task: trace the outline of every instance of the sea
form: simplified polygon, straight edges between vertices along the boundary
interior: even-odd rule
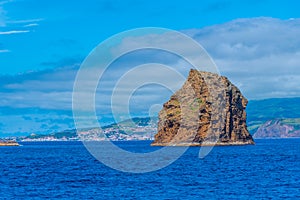
[[[97,160],[89,153],[81,142],[32,142],[24,143],[19,147],[0,147],[0,199],[283,199],[300,199],[300,139],[267,139],[265,140],[256,140],[256,145],[242,146],[217,146],[203,159],[199,158],[199,147],[190,147],[180,158],[170,165],[157,171],[139,174],[122,172],[109,168]],[[158,147],[150,147],[150,141],[128,141],[115,143],[120,147],[131,152],[155,151]]]

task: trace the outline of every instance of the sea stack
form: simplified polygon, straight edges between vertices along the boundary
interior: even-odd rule
[[[199,71],[192,69],[184,85],[176,93],[171,96],[170,100],[165,103],[159,114],[158,132],[155,136],[155,141],[150,145],[155,146],[198,146],[231,145],[239,145],[254,144],[253,138],[247,130],[246,119],[246,107],[248,102],[239,89],[229,81],[226,77],[213,73]]]

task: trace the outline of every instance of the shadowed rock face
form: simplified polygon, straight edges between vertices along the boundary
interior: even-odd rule
[[[225,77],[213,73],[191,70],[187,80],[184,84],[181,89],[171,96],[170,100],[164,104],[163,108],[159,114],[158,132],[155,136],[155,141],[151,144],[154,146],[202,146],[225,145],[231,145],[254,144],[253,140],[247,129],[246,122],[246,114],[245,110],[248,102],[246,98],[242,95],[239,89],[235,86]]]

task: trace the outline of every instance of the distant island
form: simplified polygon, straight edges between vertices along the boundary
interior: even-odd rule
[[[295,98],[276,98],[257,100],[253,100],[249,101],[246,111],[247,111],[247,124],[249,132],[253,135],[255,135],[259,128],[269,121],[272,120],[272,121],[280,119],[283,120],[288,119],[286,120],[293,119],[300,119],[300,98],[299,97]],[[300,120],[294,120],[293,125],[300,125]]]
[[[294,118],[290,119],[278,119],[270,120],[268,121],[258,128],[257,132],[254,134],[254,138],[259,139],[264,139],[268,138],[272,139],[281,138],[300,138],[300,120],[299,118],[293,119]]]
[[[76,131],[75,129],[71,130],[67,130],[60,132],[49,134],[31,134],[28,136],[22,137],[18,137],[17,140],[23,142],[46,141],[108,141],[106,140],[115,141],[122,141],[145,140],[153,140],[154,136],[157,131],[157,124],[158,118],[153,118],[147,117],[145,118],[134,118],[122,121],[118,123],[114,123],[110,125],[99,128],[92,128],[80,129]]]
[[[0,146],[19,146],[19,143],[15,142],[17,141],[5,140],[0,140]]]

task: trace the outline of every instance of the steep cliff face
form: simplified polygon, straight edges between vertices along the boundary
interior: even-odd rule
[[[203,72],[195,70],[191,70],[187,80],[184,84],[181,89],[171,96],[170,100],[164,104],[163,108],[159,114],[158,132],[155,136],[155,141],[151,144],[154,146],[163,146],[176,145],[180,146],[229,145],[254,144],[253,140],[247,129],[246,122],[246,114],[245,109],[248,102],[246,98],[241,94],[240,90],[229,81],[226,77],[207,72]]]

